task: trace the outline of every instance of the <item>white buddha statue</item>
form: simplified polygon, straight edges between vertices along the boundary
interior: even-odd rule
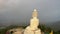
[[[32,12],[32,17],[30,21],[30,25],[27,27],[26,28],[24,32],[24,34],[41,34],[41,31],[38,27],[39,23],[39,19],[37,18],[37,14],[38,14],[36,9],[35,8],[33,14]]]

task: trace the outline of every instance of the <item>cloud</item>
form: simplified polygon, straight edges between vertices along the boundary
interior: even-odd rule
[[[52,22],[60,20],[59,17],[60,19],[59,15],[60,17],[60,1],[59,3],[60,0],[0,0],[0,19],[4,22],[2,23],[7,22],[8,23],[9,22],[13,20],[13,21],[18,22],[27,22],[25,21],[29,22],[30,18],[31,18],[32,12],[34,8],[38,9],[39,14],[39,18],[41,22],[45,20],[45,22]],[[4,21],[5,20],[7,21]]]

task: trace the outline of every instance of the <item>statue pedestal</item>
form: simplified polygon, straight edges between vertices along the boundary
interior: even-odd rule
[[[41,30],[40,29],[32,30],[29,26],[25,29],[24,34],[41,34]]]

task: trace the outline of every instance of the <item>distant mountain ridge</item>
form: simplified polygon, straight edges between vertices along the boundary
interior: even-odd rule
[[[56,21],[58,22],[54,22],[46,24],[47,26],[52,28],[53,30],[58,31],[60,30],[60,21]]]
[[[46,26],[51,27],[52,29],[56,31],[60,30],[60,21],[56,21],[56,22],[49,22],[49,23],[45,23],[46,24]],[[27,22],[27,23],[24,23],[24,22],[23,23],[14,23],[14,24],[12,24],[13,25],[27,26],[29,23]],[[2,25],[2,24],[0,24],[0,27],[3,27],[7,25]],[[40,23],[41,25],[44,24],[42,22]],[[11,24],[10,24],[11,25]],[[9,26],[9,25],[8,26]]]

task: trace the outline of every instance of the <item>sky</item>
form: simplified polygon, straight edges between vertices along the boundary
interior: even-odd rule
[[[1,25],[5,25],[8,24],[6,25],[13,24],[21,23],[25,24],[29,23],[33,10],[34,9],[36,8],[38,10],[38,14],[40,21],[41,22],[45,22],[46,25],[47,22],[51,22],[60,21],[60,0],[0,0],[0,23]]]

